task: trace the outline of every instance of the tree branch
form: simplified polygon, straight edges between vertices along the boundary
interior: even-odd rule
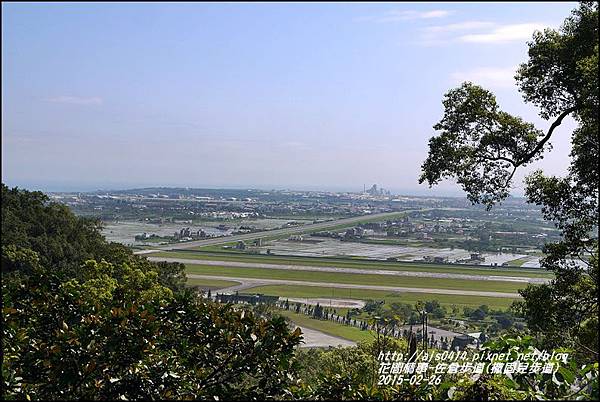
[[[492,156],[482,155],[481,158],[482,160],[493,161],[505,161],[509,163],[514,166],[516,165],[515,161],[509,158],[501,156]]]
[[[594,350],[589,348],[583,344],[580,344],[582,343],[575,341],[576,345],[581,348],[586,349],[587,352],[593,354],[593,355],[598,356],[598,352]]]
[[[538,143],[534,149],[517,162],[515,166],[520,166],[525,163],[532,159],[543,147],[551,137],[555,129],[561,124],[563,119],[571,113],[578,109],[577,105],[569,108],[562,112],[552,124],[544,138]]]
[[[599,379],[596,377],[592,376],[580,389],[575,392],[570,394],[565,397],[565,399],[569,399],[580,393],[586,389],[593,381],[597,381]]]
[[[506,188],[508,187],[513,177],[516,172],[518,165],[513,164],[513,169],[508,178],[507,178],[503,187]]]

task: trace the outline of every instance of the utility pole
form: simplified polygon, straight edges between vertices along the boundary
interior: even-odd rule
[[[422,337],[424,351],[427,352],[428,345],[427,344],[428,340],[427,335],[428,337],[428,320],[427,311],[423,309],[422,314],[422,329],[423,339]]]

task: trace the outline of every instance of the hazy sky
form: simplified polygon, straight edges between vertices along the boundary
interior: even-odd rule
[[[429,192],[417,183],[421,162],[426,158],[428,139],[435,133],[432,127],[442,116],[442,94],[467,79],[494,91],[502,108],[547,128],[550,124],[537,117],[536,109],[523,103],[512,78],[516,66],[527,59],[526,42],[535,28],[558,27],[577,3],[364,3],[142,4],[2,4],[2,181],[8,184],[47,190],[80,190],[150,186],[243,187],[359,190],[374,183],[399,192],[421,194]],[[570,120],[554,135],[552,153],[533,166],[554,174],[563,174],[568,163],[569,135],[574,125]],[[429,194],[456,193],[459,189],[448,182]],[[520,183],[514,193],[523,191]]]

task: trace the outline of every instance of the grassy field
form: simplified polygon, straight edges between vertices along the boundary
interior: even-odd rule
[[[515,293],[520,289],[525,287],[524,283],[506,282],[485,280],[481,281],[474,280],[435,278],[408,277],[370,274],[335,273],[331,272],[300,271],[280,269],[243,268],[239,267],[214,266],[191,264],[186,264],[186,272],[193,274],[212,275],[261,279],[272,279],[350,284],[405,287],[483,291]]]
[[[474,308],[486,304],[492,309],[498,309],[503,310],[508,308],[515,299],[479,296],[451,295],[423,293],[418,293],[402,292],[404,293],[382,291],[361,289],[352,289],[320,287],[285,285],[267,285],[244,290],[244,292],[249,294],[260,293],[267,295],[276,295],[282,298],[332,298],[366,300],[385,300],[386,304],[397,303],[403,303],[414,304],[419,301],[429,301],[436,300],[441,304],[445,306],[466,306]],[[335,309],[340,311],[343,309]]]
[[[151,253],[150,256],[156,257],[181,258],[203,260],[212,260],[242,262],[249,262],[291,265],[327,266],[363,269],[376,269],[397,270],[421,272],[448,273],[479,275],[488,275],[509,276],[530,277],[551,278],[552,274],[546,271],[537,269],[491,268],[455,265],[376,261],[363,259],[335,258],[323,257],[317,258],[305,257],[256,255],[239,253],[235,254],[227,253],[208,253],[177,251]]]
[[[296,325],[316,330],[334,336],[356,342],[375,339],[372,331],[363,331],[358,328],[335,323],[331,321],[313,319],[303,314],[298,314],[291,311],[282,310],[278,312],[293,321]]]
[[[239,284],[239,282],[231,281],[220,280],[208,279],[192,278],[188,278],[186,284],[189,286],[198,286],[204,289],[210,289],[212,290],[225,288]]]
[[[217,252],[229,254],[244,254],[244,251],[233,248],[238,242],[229,242],[227,243],[223,243],[221,244],[190,248],[190,250],[198,250],[210,252]],[[171,253],[169,252],[162,252],[157,254]],[[231,248],[226,249],[222,247],[228,246]],[[151,254],[154,255],[156,254]]]
[[[525,262],[529,261],[529,258],[527,257],[523,257],[514,260],[508,261],[508,264],[512,266],[518,266],[518,267],[522,266]]]

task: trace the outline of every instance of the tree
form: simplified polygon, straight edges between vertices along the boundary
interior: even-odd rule
[[[108,244],[94,227],[76,217],[68,210],[50,203],[39,194],[16,189],[9,190],[2,184],[2,211],[11,221],[2,224],[2,296],[3,398],[8,399],[198,399],[217,398],[266,399],[283,395],[291,384],[294,347],[300,342],[300,330],[291,333],[285,320],[280,317],[264,319],[251,312],[198,297],[195,292],[179,286],[183,273],[178,266],[158,265],[134,255],[124,247]],[[70,245],[71,238],[81,240],[80,244]]]
[[[374,315],[380,314],[382,313],[382,309],[383,301],[367,300],[364,307],[363,306],[362,310],[370,314],[376,314]]]
[[[398,317],[402,324],[405,324],[408,320],[413,310],[412,305],[405,303],[397,303],[395,302],[390,304],[390,309],[393,314]]]
[[[470,314],[470,318],[474,319],[475,320],[480,321],[484,319],[486,316],[487,314],[481,307],[476,309]]]
[[[1,187],[2,211],[2,246],[12,245],[19,248],[35,251],[42,264],[52,268],[59,275],[67,274],[76,275],[77,267],[84,261],[102,254],[110,245],[105,242],[99,230],[101,226],[99,221],[87,218],[76,218],[69,210],[67,206],[49,202],[49,198],[41,192],[34,192],[22,191],[16,188],[10,189],[3,183]],[[2,265],[3,271],[11,271],[16,268],[3,261]],[[27,265],[21,268],[26,269]]]
[[[544,246],[543,267],[556,273],[555,279],[548,285],[530,285],[520,292],[524,300],[514,306],[526,319],[529,327],[537,336],[545,339],[547,346],[571,346],[597,360],[598,353],[585,345],[598,344],[598,302],[597,291],[598,269],[598,111],[599,99],[598,76],[598,2],[582,2],[564,22],[559,30],[548,29],[535,33],[529,44],[528,60],[520,66],[515,78],[525,101],[537,106],[541,117],[551,123],[544,132],[520,118],[501,111],[492,93],[470,82],[448,92],[443,102],[445,116],[433,127],[441,133],[429,140],[429,156],[423,164],[419,181],[434,185],[445,178],[454,178],[463,189],[472,203],[482,203],[489,209],[508,197],[514,174],[520,168],[540,159],[550,147],[550,140],[567,115],[575,119],[577,127],[571,135],[572,148],[570,165],[566,177],[547,177],[539,170],[526,177],[526,195],[529,202],[541,206],[543,217],[558,226],[562,236],[559,242]]]
[[[510,313],[504,313],[500,314],[495,317],[501,329],[505,329],[509,328],[513,325],[514,321],[514,320]]]
[[[441,306],[439,302],[436,300],[432,300],[434,301],[426,301],[425,304],[425,310],[429,313],[431,313],[432,318],[442,318],[444,317],[446,313],[445,308]]]
[[[454,304],[451,307],[453,316],[457,316],[459,314],[460,310],[458,306]]]
[[[323,316],[323,310],[322,305],[321,307],[319,303],[317,303],[313,310],[312,314],[314,318],[321,319]]]

